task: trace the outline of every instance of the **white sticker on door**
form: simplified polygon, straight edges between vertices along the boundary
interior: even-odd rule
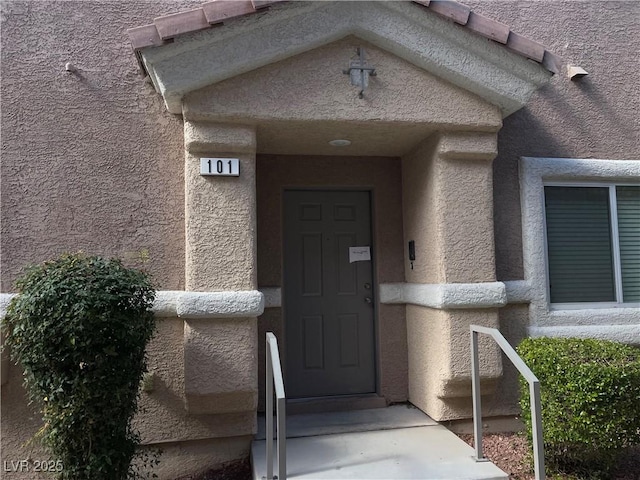
[[[370,246],[358,246],[356,247],[349,247],[349,262],[352,263],[360,261],[371,261]]]

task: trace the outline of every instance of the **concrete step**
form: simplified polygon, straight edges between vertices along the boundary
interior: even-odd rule
[[[292,438],[342,433],[347,433],[394,429],[434,425],[439,424],[421,411],[408,403],[384,408],[380,408],[333,412],[291,415],[287,415],[287,437]],[[265,415],[258,417],[258,431],[255,438],[259,440],[265,440]],[[274,433],[275,431],[275,415],[274,417]]]
[[[385,409],[303,415],[289,417],[287,423],[292,432],[287,441],[287,477],[293,479],[431,479],[507,480],[508,476],[490,462],[475,462],[473,449],[451,432],[416,409],[402,406]],[[253,441],[252,453],[253,479],[260,480],[266,476],[266,442],[262,434],[262,439]]]
[[[331,397],[302,398],[298,399],[288,399],[286,409],[288,415],[292,415],[333,412],[383,408],[387,407],[386,399],[375,394],[366,394],[362,395],[354,395]]]

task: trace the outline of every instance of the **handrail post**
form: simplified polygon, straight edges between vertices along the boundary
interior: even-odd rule
[[[484,460],[483,449],[482,429],[481,396],[479,385],[479,369],[478,346],[478,332],[471,330],[471,354],[472,376],[472,389],[473,411],[474,439],[475,453],[476,461],[480,461]]]
[[[267,480],[273,480],[273,396],[273,369],[271,355],[271,347],[268,335],[267,334],[266,343],[266,417],[266,440]]]
[[[545,474],[544,449],[541,415],[540,385],[538,380],[530,383],[531,420],[532,418],[532,436],[534,455],[534,470],[536,473],[536,478],[544,478]],[[537,473],[542,472],[541,477]]]
[[[272,332],[267,332],[266,337],[266,400],[265,404],[266,412],[266,448],[267,476],[262,480],[286,480],[286,398],[284,388],[283,378],[277,342],[276,338]],[[273,476],[273,405],[274,389],[275,387],[277,427],[276,443],[278,466],[278,476]]]
[[[286,406],[286,398],[277,398],[277,424],[278,422],[277,431],[278,433],[277,442],[278,472],[278,480],[286,480],[286,416],[285,412]]]
[[[470,325],[471,341],[472,390],[473,396],[473,414],[476,460],[485,461],[482,450],[482,431],[479,363],[477,334],[482,333],[491,336],[512,363],[525,378],[529,384],[532,422],[532,433],[535,476],[535,480],[545,480],[544,446],[541,413],[540,384],[537,378],[501,333],[496,329],[474,325]]]

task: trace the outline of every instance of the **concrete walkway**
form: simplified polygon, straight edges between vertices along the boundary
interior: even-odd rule
[[[490,462],[475,462],[473,449],[451,432],[415,408],[401,405],[387,408],[346,412],[311,414],[290,416],[287,420],[287,465],[288,479],[467,479],[472,480],[508,479],[507,475]],[[260,480],[266,476],[264,426],[264,417],[252,447],[253,479]]]

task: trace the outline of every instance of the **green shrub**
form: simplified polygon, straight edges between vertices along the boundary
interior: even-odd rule
[[[619,453],[625,448],[640,443],[640,349],[618,343],[591,339],[564,339],[539,338],[525,340],[518,346],[518,352],[540,381],[545,458],[550,470],[576,473],[588,478],[607,478]],[[523,416],[531,440],[531,423],[528,384],[521,379],[521,404]]]
[[[131,465],[140,441],[137,433],[132,429],[131,420],[137,408],[138,389],[141,377],[146,370],[145,348],[154,331],[154,318],[150,309],[156,293],[144,272],[127,268],[118,260],[74,254],[67,255],[31,268],[15,283],[20,294],[12,299],[3,323],[12,358],[23,365],[26,386],[30,399],[42,409],[44,425],[38,435],[60,468],[57,479],[74,480],[117,480],[139,476],[139,471]]]

